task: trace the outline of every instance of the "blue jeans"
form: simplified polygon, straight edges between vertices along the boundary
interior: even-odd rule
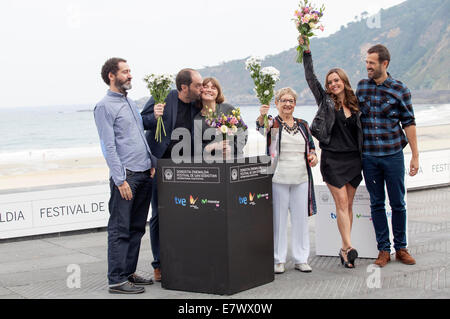
[[[127,170],[127,181],[132,191],[133,199],[129,201],[122,198],[118,188],[110,178],[110,184],[111,196],[109,202],[109,209],[110,215],[107,229],[108,233],[108,281],[110,286],[121,284],[127,281],[129,275],[133,274],[136,270],[139,255],[141,240],[144,234],[150,203],[152,191],[152,181],[149,171],[145,172],[131,172]]]
[[[155,269],[160,267],[160,252],[159,229],[158,205],[157,182],[157,174],[155,174],[155,178],[153,179],[152,198],[151,203],[152,211],[152,215],[150,221],[150,241],[153,257],[154,259],[151,266]]]
[[[395,250],[402,248],[406,248],[407,244],[406,239],[406,211],[404,198],[405,194],[405,186],[404,181],[405,175],[405,171],[403,151],[391,155],[385,156],[375,156],[363,155],[363,169],[364,177],[367,189],[370,195],[371,210],[371,214],[376,236],[379,251],[390,251],[391,244],[389,238],[389,230],[385,207],[385,190],[384,186],[386,185],[389,201],[392,211],[392,226]]]

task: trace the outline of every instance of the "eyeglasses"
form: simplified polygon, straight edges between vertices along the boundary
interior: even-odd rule
[[[294,104],[297,102],[293,99],[282,99],[279,101],[283,104],[287,104],[288,102],[292,104]]]

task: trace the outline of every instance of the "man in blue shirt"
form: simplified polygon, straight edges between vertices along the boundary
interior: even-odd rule
[[[390,260],[390,254],[391,244],[389,238],[389,230],[385,208],[385,183],[392,212],[392,224],[396,254],[396,259],[405,264],[411,265],[416,263],[414,259],[407,250],[406,233],[405,185],[404,181],[405,171],[403,149],[409,142],[412,154],[409,176],[415,176],[419,168],[419,155],[417,143],[415,118],[411,101],[411,94],[409,89],[401,82],[392,78],[387,71],[390,61],[390,53],[386,47],[380,44],[372,47],[367,51],[366,66],[368,74],[368,79],[364,79],[359,82],[356,93],[361,111],[361,120],[364,138],[363,147],[363,170],[366,186],[370,196],[372,219],[378,245],[379,254],[375,264],[381,267],[385,266]]]
[[[118,58],[111,58],[103,65],[101,74],[104,81],[110,87],[105,97],[95,106],[94,115],[103,154],[110,171],[110,183],[111,195],[109,203],[110,218],[108,224],[108,277],[110,293],[134,294],[146,291],[141,285],[149,285],[154,282],[150,279],[145,279],[135,274],[142,236],[144,235],[152,191],[152,181],[155,173],[156,159],[152,154],[145,137],[143,123],[135,102],[127,97],[127,91],[132,88],[131,83],[132,77],[126,60]]]

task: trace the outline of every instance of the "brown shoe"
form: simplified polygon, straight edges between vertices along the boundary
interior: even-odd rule
[[[396,251],[396,260],[397,260],[407,265],[413,265],[416,263],[415,259],[411,256],[406,248],[402,248]]]
[[[155,270],[154,268],[154,281],[159,282],[161,281],[161,272],[160,268],[156,268]]]
[[[380,267],[384,267],[389,261],[390,263],[390,253],[386,251],[379,251],[379,253],[378,257],[374,263]]]

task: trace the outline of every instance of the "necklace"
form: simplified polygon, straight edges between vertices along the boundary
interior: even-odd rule
[[[291,135],[295,135],[299,133],[300,131],[300,129],[296,121],[294,121],[294,123],[292,127],[289,126],[285,121],[281,120],[281,125],[282,123],[283,128],[287,133]]]

